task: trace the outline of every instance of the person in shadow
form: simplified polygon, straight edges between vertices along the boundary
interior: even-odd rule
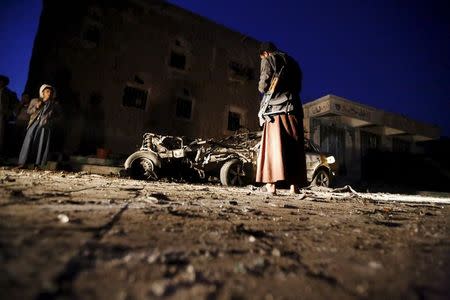
[[[32,163],[35,167],[44,166],[47,162],[49,152],[51,136],[55,122],[60,114],[60,108],[59,104],[55,99],[56,90],[51,85],[43,84],[39,90],[39,98],[32,99],[28,107],[28,114],[30,114],[30,119],[27,127],[27,131],[23,142],[19,157],[18,164],[18,168],[24,168],[26,164]]]
[[[11,136],[10,129],[11,131],[11,126],[9,126],[9,122],[14,121],[14,110],[18,102],[17,96],[15,92],[11,91],[8,87],[10,81],[8,77],[4,75],[0,75],[0,158],[4,155],[8,155],[10,142]]]

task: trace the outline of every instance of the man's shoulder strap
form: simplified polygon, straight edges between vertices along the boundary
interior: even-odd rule
[[[282,67],[278,65],[278,70],[277,67],[277,63],[276,65],[277,59],[277,58],[281,58],[282,62],[283,61],[285,67],[285,69],[288,64],[288,61],[285,53],[280,52],[276,51],[278,52],[273,52],[271,56],[270,55],[268,60],[271,65],[271,68],[272,66],[273,70],[278,71]]]

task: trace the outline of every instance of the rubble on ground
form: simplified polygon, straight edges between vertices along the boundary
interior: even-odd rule
[[[160,298],[175,299],[185,298],[206,299],[254,298],[261,299],[325,299],[385,299],[446,299],[449,294],[450,244],[450,209],[448,195],[418,196],[360,193],[347,186],[337,189],[309,188],[294,196],[282,189],[276,197],[246,187],[242,188],[160,181],[149,182],[81,173],[17,170],[4,169],[0,170],[0,287],[3,297],[26,299],[36,298],[49,299],[61,298],[136,299]]]

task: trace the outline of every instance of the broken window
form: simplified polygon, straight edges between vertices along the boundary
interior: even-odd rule
[[[227,129],[230,131],[235,131],[240,129],[241,127],[241,114],[240,114],[236,112],[229,111],[228,116],[228,124]]]
[[[170,59],[169,64],[171,67],[182,70],[185,70],[186,66],[186,56],[183,54],[173,51],[171,51]]]
[[[181,37],[173,38],[171,45],[167,63],[171,70],[181,71],[185,71],[189,70],[190,64],[189,66],[190,58],[189,45],[185,39]]]
[[[247,67],[240,63],[234,61],[230,61],[228,66],[229,68],[230,76],[232,79],[243,80],[253,80],[254,78],[254,72],[253,68]]]
[[[190,99],[183,98],[179,97],[181,98],[177,98],[176,105],[176,117],[179,118],[186,119],[190,120],[192,115],[192,100]]]
[[[125,86],[122,100],[123,105],[129,107],[133,107],[145,110],[148,95],[148,91],[146,90],[133,87],[129,86]]]

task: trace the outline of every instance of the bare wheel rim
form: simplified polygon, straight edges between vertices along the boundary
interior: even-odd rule
[[[229,181],[231,185],[239,185],[239,186],[243,184],[243,179],[245,176],[241,164],[237,163],[230,166],[230,167],[228,175]]]
[[[317,174],[316,183],[319,186],[328,187],[329,185],[329,179],[327,175],[327,174],[322,171]]]
[[[144,176],[149,179],[153,179],[156,180],[157,178],[157,177],[154,171],[154,165],[152,161],[150,159],[146,158],[142,158],[139,163],[142,167],[144,171]]]

